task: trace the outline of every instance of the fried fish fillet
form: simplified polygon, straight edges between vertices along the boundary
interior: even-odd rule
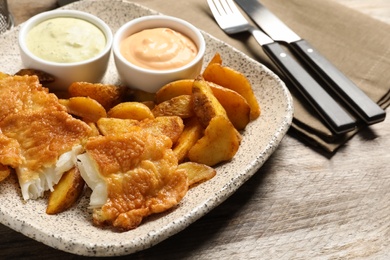
[[[140,121],[132,119],[108,118],[100,118],[97,123],[98,128],[103,135],[119,135],[133,131],[133,129],[140,128],[147,131],[152,134],[157,135],[166,135],[171,139],[173,143],[176,143],[184,129],[184,125],[183,121],[180,117],[176,116],[164,116],[162,117],[158,117],[151,119],[144,119]]]
[[[16,171],[24,200],[40,198],[46,190],[52,189],[64,173],[75,165],[76,155],[82,152],[82,145],[91,134],[91,128],[85,123],[72,117],[59,102],[57,97],[41,86],[36,76],[11,76],[0,79],[0,128],[3,135],[8,139],[12,140],[8,147],[0,146],[0,162],[4,165],[12,166]],[[8,158],[6,149],[15,149],[13,161],[3,162]]]
[[[185,170],[178,169],[178,161],[171,149],[172,141],[164,135],[153,135],[144,130],[139,130],[128,134],[101,136],[90,139],[85,145],[86,153],[79,155],[77,165],[86,183],[93,190],[89,206],[93,209],[93,221],[96,226],[112,226],[120,230],[129,230],[137,227],[141,222],[143,218],[154,213],[162,212],[177,205],[185,195],[188,189],[188,178]]]
[[[2,133],[0,128],[0,182],[6,178],[7,178],[11,171],[10,167],[8,166],[14,167],[20,164],[21,163],[20,152],[20,147],[19,143],[15,140],[11,138],[9,138]]]

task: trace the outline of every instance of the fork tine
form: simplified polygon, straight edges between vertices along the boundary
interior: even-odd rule
[[[207,0],[209,7],[214,17],[219,25],[222,26],[222,20],[220,18],[224,14],[221,14],[219,10],[222,8],[220,7],[218,7],[217,4],[220,6],[220,5],[218,0],[216,4],[213,0]]]
[[[228,5],[230,4],[226,2],[228,1],[220,0],[214,0],[217,1],[221,5],[227,16],[228,15],[234,15],[231,10],[230,6]]]
[[[240,17],[244,18],[244,17],[240,11],[237,7],[237,5],[232,1],[234,0],[226,0],[226,4],[229,8],[232,14],[237,15],[235,16]]]

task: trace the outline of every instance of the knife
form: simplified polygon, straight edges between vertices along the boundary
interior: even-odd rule
[[[281,41],[287,43],[291,50],[299,56],[318,76],[324,80],[327,84],[355,114],[368,125],[374,124],[383,121],[386,116],[386,112],[373,101],[358,87],[350,80],[329,61],[318,52],[310,43],[303,39],[295,33],[288,27],[284,23],[257,0],[235,0],[239,5],[252,19],[255,23],[275,41]]]
[[[289,53],[288,54],[279,43],[275,42],[267,35],[258,29],[250,26],[249,30],[256,40],[262,47],[264,51],[303,96],[318,113],[334,133],[341,134],[356,129],[356,120],[349,115],[319,84]]]

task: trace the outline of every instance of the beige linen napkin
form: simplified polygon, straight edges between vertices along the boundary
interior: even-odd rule
[[[360,13],[347,8],[329,0],[262,0],[260,1],[280,18],[301,37],[307,40],[372,98],[384,108],[390,105],[390,25],[385,24]],[[139,3],[160,12],[187,20],[199,28],[230,44],[273,70],[284,80],[291,90],[294,100],[294,119],[291,132],[302,139],[329,152],[334,152],[358,131],[336,136],[319,120],[317,115],[310,109],[305,101],[294,90],[264,53],[262,49],[248,33],[244,33],[231,37],[225,34],[218,26],[213,18],[205,0],[170,1],[166,2],[155,0],[135,0]]]

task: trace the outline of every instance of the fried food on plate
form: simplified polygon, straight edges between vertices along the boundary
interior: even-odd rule
[[[78,166],[83,177],[87,184],[93,191],[91,196],[90,205],[93,209],[93,221],[96,226],[112,226],[120,230],[128,230],[136,228],[146,216],[164,211],[173,207],[179,203],[188,190],[188,178],[185,170],[178,169],[177,159],[171,149],[172,143],[170,139],[163,135],[157,136],[151,134],[146,131],[134,131],[130,134],[102,136],[90,139],[85,145],[86,153],[78,156]]]
[[[91,135],[91,129],[86,123],[74,118],[66,112],[66,108],[60,104],[57,97],[53,94],[49,94],[47,89],[42,87],[36,76],[11,76],[0,79],[0,98],[2,101],[0,104],[0,128],[3,134],[8,138],[16,140],[20,147],[19,157],[21,162],[16,165],[4,164],[14,167],[16,171],[24,200],[33,199],[41,197],[46,190],[53,190],[53,186],[58,182],[64,172],[70,169],[74,166],[76,155],[82,151],[82,144]],[[0,151],[0,161],[4,160],[4,153]]]
[[[71,97],[89,97],[95,100],[101,104],[107,111],[116,105],[122,102],[124,98],[127,91],[126,87],[119,86],[107,84],[98,83],[78,82],[74,82],[69,86],[68,91]]]
[[[0,182],[9,176],[9,175],[11,171],[10,167],[15,167],[22,163],[22,161],[20,155],[20,146],[18,142],[14,139],[9,138],[3,134],[2,133],[0,128]]]
[[[126,119],[130,119],[141,120],[148,118],[150,119],[154,118],[154,116],[152,112],[148,106],[142,103],[138,102],[124,102],[115,106],[109,110],[107,114],[108,116],[109,117]]]
[[[186,170],[186,173],[188,177],[188,182],[189,188],[191,188],[196,185],[211,179],[212,178],[216,175],[216,171],[215,169],[211,167],[206,165],[193,162],[186,162],[179,164],[178,168]]]
[[[174,145],[173,150],[174,153],[178,159],[179,163],[184,162],[187,158],[188,152],[197,141],[202,137],[204,129],[203,128],[199,122],[196,117],[193,117],[187,120],[186,120],[183,132],[182,132],[177,141]]]
[[[171,99],[178,96],[183,95],[191,95],[192,91],[193,79],[181,79],[183,80],[178,80],[168,83],[162,87],[159,91],[157,91],[155,99],[157,104],[158,104]]]
[[[184,128],[183,120],[179,117],[175,116],[168,116],[164,117],[159,117],[152,119],[145,119],[140,121],[136,120],[129,119],[109,118],[101,118],[97,123],[100,132],[104,135],[119,135],[128,133],[142,129],[152,134],[157,135],[166,135],[171,139],[172,143],[176,143],[182,132]]]
[[[15,75],[22,76],[32,76],[34,75],[38,77],[40,83],[42,84],[46,84],[54,82],[55,80],[53,76],[43,71],[35,69],[22,69],[15,73]]]
[[[191,161],[196,162],[210,166],[214,166],[224,161],[228,161],[232,159],[238,150],[241,140],[241,136],[231,123],[226,117],[219,115],[220,116],[213,117],[205,130],[204,136],[197,141],[194,146],[190,149],[188,153],[188,157]]]
[[[204,79],[199,75],[195,80],[192,88],[193,102],[193,108],[196,115],[199,121],[205,129],[207,127],[212,118],[219,115],[228,118],[226,111],[221,104],[217,99],[213,93],[210,87]]]
[[[233,90],[237,92],[245,98],[249,105],[251,109],[250,115],[252,121],[260,116],[260,107],[252,89],[251,85],[248,79],[242,73],[231,68],[230,67],[222,66],[222,59],[213,59],[207,66],[202,74],[205,80],[213,82],[219,85]]]
[[[211,89],[213,94],[225,110],[228,117],[235,127],[239,130],[243,130],[250,121],[251,120],[250,115],[251,108],[245,98],[237,92],[228,88],[223,87],[213,82],[207,81],[207,83]],[[186,108],[185,103],[178,97],[183,96],[188,96],[192,95],[192,91],[194,80],[192,79],[184,79],[172,82],[165,85],[156,93],[156,107],[152,110],[155,116],[166,114],[171,114],[175,113],[179,116],[178,112],[182,111]],[[189,115],[184,115],[183,119]]]
[[[81,195],[85,185],[85,182],[80,173],[77,167],[73,167],[73,168],[64,173],[60,180],[54,187],[54,191],[51,192],[49,196],[48,203],[46,210],[46,214],[55,214],[60,213],[72,207]]]
[[[207,82],[200,76],[195,79],[192,90],[193,94],[193,98],[194,110],[197,117],[201,124],[205,128],[204,135],[191,148],[188,153],[188,157],[191,161],[212,166],[224,161],[228,161],[232,159],[238,150],[241,140],[241,136],[229,119],[223,107],[216,98]]]
[[[89,97],[72,97],[68,99],[63,99],[59,102],[67,108],[67,112],[80,118],[84,121],[89,122],[97,122],[97,120],[103,117],[108,117],[105,109],[100,103],[93,99]]]
[[[230,89],[222,87],[216,84],[211,82],[206,82],[211,88],[213,94],[225,110],[227,115],[229,119],[235,127],[239,130],[244,130],[247,125],[250,121],[250,107],[245,98],[236,92]]]
[[[160,103],[154,107],[152,111],[155,117],[162,116],[178,116],[184,119],[187,118],[194,116],[193,106],[192,101],[192,96],[190,95],[180,95]]]

